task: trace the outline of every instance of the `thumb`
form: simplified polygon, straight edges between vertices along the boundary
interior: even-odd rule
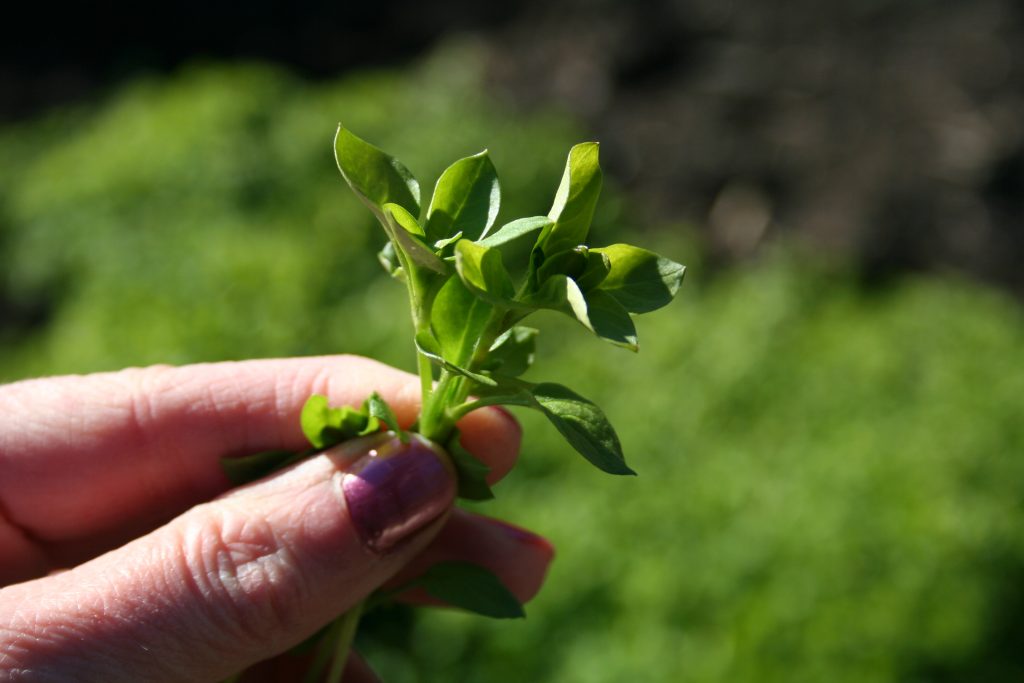
[[[417,554],[439,530],[453,503],[456,486],[447,460],[425,441],[415,437],[406,445],[391,437],[378,436],[344,444],[271,478],[240,489],[191,510],[152,533],[67,572],[0,590],[0,679],[6,671],[47,680],[106,681],[214,681],[299,643],[333,618],[354,606]]]

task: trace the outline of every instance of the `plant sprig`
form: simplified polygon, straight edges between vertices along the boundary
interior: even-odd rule
[[[335,140],[335,155],[342,177],[378,220],[388,240],[378,256],[387,273],[407,285],[422,396],[421,413],[411,430],[444,447],[457,474],[459,497],[475,501],[494,497],[486,481],[489,468],[461,447],[457,421],[474,410],[493,405],[521,406],[540,411],[575,450],[596,467],[611,474],[636,474],[626,463],[618,436],[600,407],[563,385],[521,379],[534,362],[538,330],[520,323],[537,310],[551,310],[567,315],[601,340],[636,352],[639,347],[632,314],[648,313],[671,302],[682,282],[686,267],[647,250],[627,244],[593,247],[586,244],[602,184],[598,144],[590,141],[572,147],[549,213],[497,224],[501,195],[497,172],[486,150],[455,162],[440,175],[426,210],[421,209],[421,188],[415,177],[402,163],[339,125]],[[235,484],[251,481],[343,441],[389,429],[404,441],[409,438],[382,397],[374,393],[359,407],[331,408],[325,396],[312,396],[302,410],[301,425],[311,447],[299,453],[275,451],[224,461],[225,471]],[[365,608],[387,600],[413,585],[450,604],[491,617],[522,617],[521,605],[488,570],[464,563],[441,563],[407,586],[371,598]],[[317,680],[330,665],[328,680],[338,681],[362,605],[324,630],[308,680]]]
[[[519,378],[532,363],[538,331],[520,324],[530,313],[547,308],[570,316],[601,340],[635,351],[639,345],[631,314],[654,311],[670,302],[681,285],[686,267],[644,249],[623,243],[594,248],[586,244],[602,184],[598,143],[583,143],[572,147],[549,214],[496,223],[502,197],[497,173],[487,151],[458,160],[441,174],[426,212],[420,212],[420,184],[401,162],[339,126],[335,141],[335,156],[343,178],[379,220],[389,240],[379,258],[391,275],[405,282],[409,292],[422,391],[422,409],[416,430],[433,441],[451,446],[457,420],[472,410],[489,405],[517,405],[539,410],[586,460],[610,474],[630,474],[618,438],[603,412],[594,404],[558,383],[530,383]],[[461,495],[478,498],[484,471],[457,457]]]

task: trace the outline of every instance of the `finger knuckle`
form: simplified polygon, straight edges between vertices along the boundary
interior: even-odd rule
[[[202,522],[187,527],[184,533],[183,556],[188,583],[207,612],[206,618],[219,628],[247,641],[265,643],[279,635],[292,633],[301,620],[304,605],[311,594],[307,581],[288,545],[266,520],[240,512],[208,510]]]

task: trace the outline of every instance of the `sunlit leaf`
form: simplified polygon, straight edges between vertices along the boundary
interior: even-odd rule
[[[576,144],[570,151],[561,182],[548,215],[554,223],[542,237],[540,245],[545,254],[553,254],[585,243],[602,185],[602,174],[599,163],[599,145],[595,142]]]
[[[420,191],[419,184],[408,169],[396,159],[356,136],[339,123],[334,145],[337,164],[345,180],[356,193],[374,212],[383,222],[383,206],[391,202],[398,205],[417,216],[420,210]]]
[[[498,213],[500,202],[500,189],[496,171],[486,151],[461,159],[445,170],[437,182],[427,214],[426,231],[428,241],[432,242],[446,238],[460,232],[469,240],[475,240],[493,225]]]
[[[685,266],[641,248],[626,244],[616,244],[591,250],[608,257],[610,270],[598,287],[612,296],[630,312],[643,313],[658,309],[671,302],[681,285],[686,270]]]
[[[463,282],[474,292],[496,305],[504,305],[510,303],[514,293],[514,286],[510,276],[505,268],[499,251],[467,240],[462,240],[455,245],[456,268]]]

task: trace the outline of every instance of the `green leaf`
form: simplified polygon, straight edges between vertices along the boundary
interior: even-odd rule
[[[434,244],[435,252],[440,252],[450,245],[452,245],[459,241],[463,237],[463,233],[460,231],[448,238],[437,240]]]
[[[378,253],[378,260],[387,273],[393,277],[401,279],[404,275],[404,271],[398,258],[395,250],[394,243],[389,239],[385,245]]]
[[[420,239],[423,235],[423,231],[414,217],[400,205],[388,203],[383,208],[390,235],[400,249],[416,264],[441,274],[446,274],[450,271],[448,265],[435,254],[433,250]]]
[[[613,344],[634,351],[638,351],[638,340],[635,325],[626,309],[614,298],[599,289],[585,293],[587,322],[584,323],[600,338]]]
[[[565,275],[574,279],[582,273],[588,262],[588,249],[584,246],[579,246],[550,255],[545,258],[537,271],[537,280],[542,283],[546,282],[549,278],[555,275]]]
[[[468,240],[462,240],[455,245],[456,270],[464,283],[475,293],[496,305],[503,306],[510,305],[514,292],[514,285],[504,265],[499,251]]]
[[[584,294],[575,281],[567,275],[552,275],[538,290],[523,299],[524,305],[555,310],[574,318],[600,338],[613,344],[636,351],[638,344],[635,327],[627,312],[614,298],[598,290]]]
[[[521,618],[525,616],[525,612],[517,599],[492,572],[478,565],[465,562],[442,562],[432,566],[412,584],[421,587],[433,597],[454,606],[485,616],[496,618]]]
[[[523,298],[521,303],[527,306],[556,310],[576,319],[589,328],[589,320],[587,316],[586,301],[582,292],[574,281],[569,277],[563,274],[558,274],[550,277],[543,283],[539,289]]]
[[[322,395],[314,394],[304,404],[300,417],[300,422],[303,433],[314,448],[323,449],[349,439],[377,432],[380,427],[379,420],[362,411],[346,406],[331,408],[326,397]]]
[[[438,341],[430,334],[426,332],[420,332],[415,335],[415,344],[419,352],[445,370],[468,378],[479,384],[486,386],[496,386],[495,381],[489,377],[466,369],[444,358]]]
[[[364,401],[363,408],[363,412],[368,415],[370,420],[375,420],[386,425],[389,429],[397,434],[403,443],[408,442],[408,436],[400,427],[393,411],[387,402],[375,391]]]
[[[475,408],[490,405],[510,405],[526,407],[541,411],[570,444],[591,463],[603,471],[620,475],[635,475],[634,471],[626,465],[619,440],[612,426],[600,408],[592,402],[561,385],[552,383],[533,384],[520,380],[496,375],[493,379],[498,383],[496,387],[474,387],[474,391],[480,395],[480,399],[474,402]]]
[[[553,254],[585,243],[602,185],[602,174],[599,164],[599,145],[595,142],[577,144],[571,149],[560,185],[548,215],[554,223],[541,238],[540,245],[545,254]]]
[[[434,300],[431,311],[431,327],[437,342],[440,354],[446,361],[461,368],[466,366],[474,356],[478,342],[487,325],[493,310],[489,303],[474,295],[458,277],[451,277],[439,290]]]
[[[533,363],[535,354],[537,330],[533,328],[522,326],[514,326],[499,336],[490,349],[483,369],[498,372],[509,377],[516,377],[526,371]]]
[[[598,287],[612,296],[630,312],[643,313],[658,309],[671,302],[681,286],[686,268],[682,265],[644,249],[626,244],[616,244],[591,250],[607,256],[611,270]]]
[[[532,387],[532,395],[540,409],[556,428],[576,450],[595,466],[608,473],[635,475],[634,471],[626,465],[619,440],[613,428],[604,414],[595,404],[561,385],[550,383],[541,383]]]
[[[593,289],[605,279],[610,270],[610,264],[607,256],[584,245],[580,245],[572,249],[562,251],[547,257],[537,253],[539,266],[534,273],[534,282],[544,283],[553,276],[562,274],[574,279],[581,291],[586,292]]]
[[[449,455],[456,471],[458,486],[458,496],[464,499],[479,501],[493,499],[494,495],[486,481],[486,477],[491,469],[462,447],[459,430],[455,429],[451,438],[445,446],[445,450]]]
[[[510,273],[517,274],[526,272],[532,261],[532,255],[535,249],[537,240],[546,228],[554,224],[547,216],[538,216],[519,219],[504,225],[496,231],[489,234],[477,241],[478,245],[499,250]]]
[[[491,233],[486,233],[478,242],[481,246],[502,248],[522,242],[533,243],[539,235],[543,229],[553,224],[552,220],[544,215],[519,219],[501,226],[498,230]]]
[[[598,287],[606,278],[610,271],[610,261],[607,255],[598,251],[599,250],[589,249],[586,255],[586,263],[580,273],[573,277],[582,291],[588,292]]]
[[[274,472],[297,462],[314,451],[299,453],[281,450],[272,450],[241,457],[221,459],[220,464],[223,471],[233,486],[238,486],[258,480]]]
[[[415,215],[420,213],[420,191],[419,184],[408,169],[396,159],[356,136],[339,123],[335,141],[335,155],[338,167],[347,183],[383,222],[383,205],[393,202]]]
[[[497,174],[486,150],[479,154],[461,159],[446,169],[437,182],[427,214],[426,233],[430,242],[449,237],[461,231],[467,239],[475,240],[493,225],[500,206],[500,190]]]

